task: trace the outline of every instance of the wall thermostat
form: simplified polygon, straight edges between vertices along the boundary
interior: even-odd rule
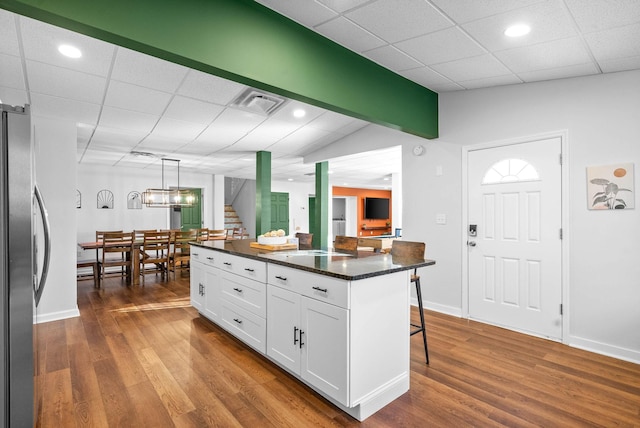
[[[421,145],[417,145],[413,147],[413,154],[416,156],[421,156],[425,151],[424,147]]]

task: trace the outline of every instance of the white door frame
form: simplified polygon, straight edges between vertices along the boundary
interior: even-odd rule
[[[569,155],[568,130],[560,130],[547,133],[471,145],[462,147],[462,222],[461,226],[462,266],[462,300],[461,305],[463,318],[469,318],[469,287],[467,242],[468,238],[467,232],[468,218],[468,173],[467,169],[469,152],[484,149],[500,147],[552,138],[560,138],[562,151],[561,194],[561,225],[563,233],[561,259],[562,303],[563,310],[562,323],[562,343],[567,343],[570,331],[569,318],[570,299],[569,276],[570,269],[569,246],[570,233],[569,212],[570,206],[569,201],[570,197],[569,188]]]

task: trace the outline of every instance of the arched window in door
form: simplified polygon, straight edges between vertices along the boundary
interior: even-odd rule
[[[510,159],[504,159],[494,164],[488,169],[483,178],[482,184],[492,184],[513,182],[534,181],[540,180],[538,172],[531,164],[524,160],[512,158]]]

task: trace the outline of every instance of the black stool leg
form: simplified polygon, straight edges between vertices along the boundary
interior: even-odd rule
[[[423,339],[426,359],[426,364],[429,364],[429,359],[427,343],[426,331],[424,318],[423,305],[421,293],[421,288],[420,281],[419,277],[415,280],[416,288],[416,292],[418,303],[421,326],[411,324],[415,327],[419,328],[411,333],[411,335],[418,334],[416,333],[422,332]]]

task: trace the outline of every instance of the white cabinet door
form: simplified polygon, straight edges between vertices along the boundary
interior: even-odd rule
[[[203,291],[205,286],[204,283],[205,282],[204,275],[204,267],[201,263],[193,262],[192,260],[190,268],[190,295],[191,305],[195,308],[201,313],[204,309],[204,295]]]
[[[220,275],[221,271],[219,269],[209,266],[205,266],[203,274],[204,278],[203,282],[205,286],[204,291],[204,315],[212,321],[217,321],[220,316],[221,305],[220,280]]]
[[[301,327],[300,338],[302,342],[301,351],[301,377],[315,387],[345,405],[349,406],[348,388],[349,364],[349,329],[348,310],[307,297],[301,297]]]
[[[300,371],[300,304],[301,296],[294,292],[270,285],[268,285],[267,292],[267,355],[297,375]]]

